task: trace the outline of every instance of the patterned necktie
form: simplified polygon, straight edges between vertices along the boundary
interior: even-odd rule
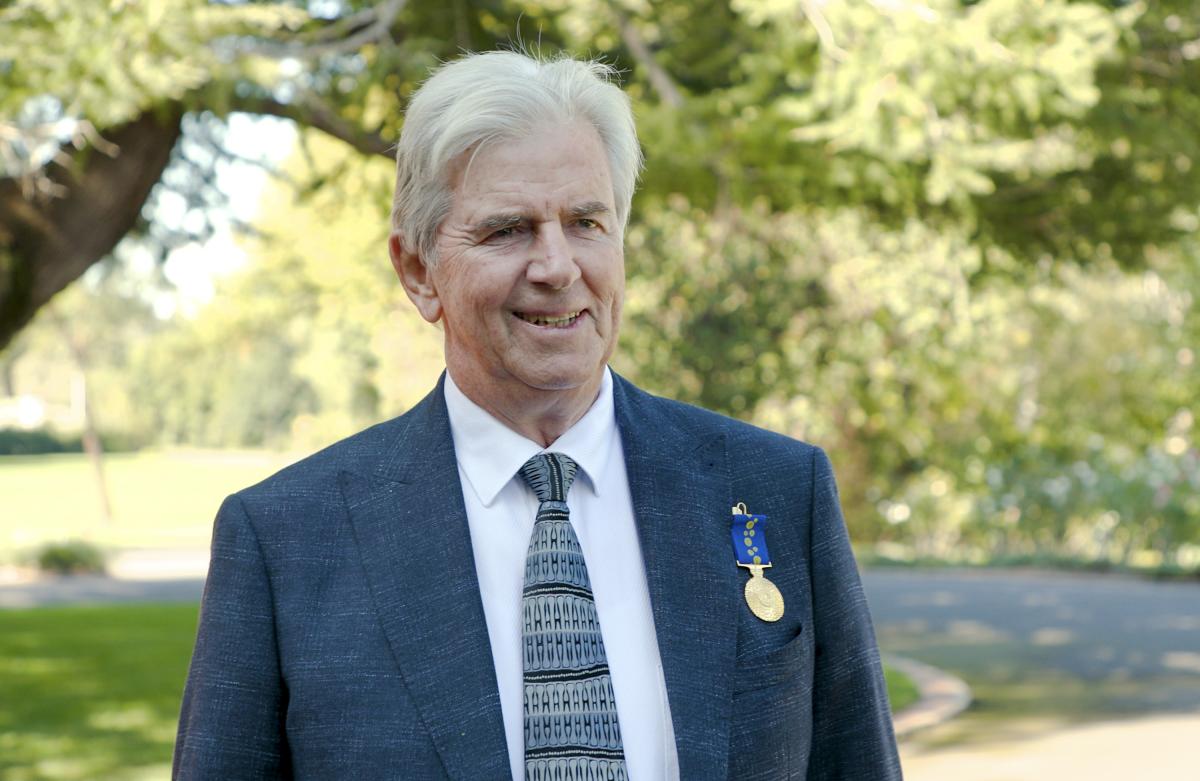
[[[540,501],[526,560],[523,599],[525,781],[625,781],[627,777],[614,694],[584,556],[570,522],[566,497],[576,472],[577,463],[561,453],[542,453],[528,460],[519,472]]]

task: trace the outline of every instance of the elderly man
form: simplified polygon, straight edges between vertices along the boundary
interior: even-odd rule
[[[400,281],[423,318],[443,328],[447,371],[428,397],[405,415],[349,438],[225,500],[215,525],[211,565],[183,707],[173,771],[176,778],[475,779],[810,779],[886,781],[900,776],[877,650],[826,456],[815,447],[640,391],[607,368],[620,325],[624,282],[622,237],[641,160],[628,101],[599,64],[494,52],[464,58],[438,69],[413,99],[399,145],[391,256]]]

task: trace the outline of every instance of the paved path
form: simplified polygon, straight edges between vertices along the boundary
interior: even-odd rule
[[[907,781],[1105,781],[1109,780],[1199,781],[1200,769],[1195,746],[1200,737],[1200,583],[1154,583],[1127,577],[1004,571],[933,571],[875,570],[864,577],[882,649],[939,666],[965,678],[977,699],[966,713],[949,723],[911,736],[901,744]]]
[[[1001,740],[982,745],[960,746],[929,750],[912,743],[902,743],[901,754],[906,781],[1196,781],[1200,776],[1196,745],[1200,730],[1200,716],[1175,716],[1140,717],[1141,718],[1046,731],[1023,740]]]
[[[970,683],[1015,681],[1031,674],[1046,682],[1076,683],[1123,692],[1120,700],[1109,703],[1111,712],[1126,713],[1200,710],[1200,583],[1156,582],[1127,577],[1014,571],[948,572],[879,570],[866,573],[865,583],[882,647],[962,674]],[[1168,691],[1139,685],[1172,681]]]
[[[86,604],[117,602],[199,602],[210,555],[203,549],[123,551],[109,560],[108,569],[112,577],[90,576],[77,576],[57,578],[21,579],[7,584],[0,577],[0,608],[25,608],[45,605]]]
[[[203,580],[199,578],[167,579],[138,579],[132,580],[95,576],[73,576],[6,585],[0,585],[0,609],[25,608],[52,605],[69,605],[126,602],[199,602],[203,587]]]

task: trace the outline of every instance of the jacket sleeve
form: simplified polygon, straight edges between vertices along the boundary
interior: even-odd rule
[[[290,777],[287,748],[283,734],[286,694],[281,681],[271,587],[262,550],[242,501],[235,494],[224,501],[215,521],[210,566],[201,605],[197,638],[183,698],[171,778],[184,780],[250,778],[262,779]]]
[[[811,516],[811,574],[815,643],[812,748],[807,776],[809,781],[898,781],[902,778],[879,654],[869,612],[840,507],[832,466],[824,452],[815,448],[813,459],[814,483]]]

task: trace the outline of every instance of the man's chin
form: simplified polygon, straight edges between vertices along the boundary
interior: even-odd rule
[[[550,393],[555,392],[567,393],[592,387],[598,387],[605,368],[605,363],[597,367],[588,368],[576,367],[567,368],[547,367],[534,371],[523,371],[515,375],[530,390]]]

